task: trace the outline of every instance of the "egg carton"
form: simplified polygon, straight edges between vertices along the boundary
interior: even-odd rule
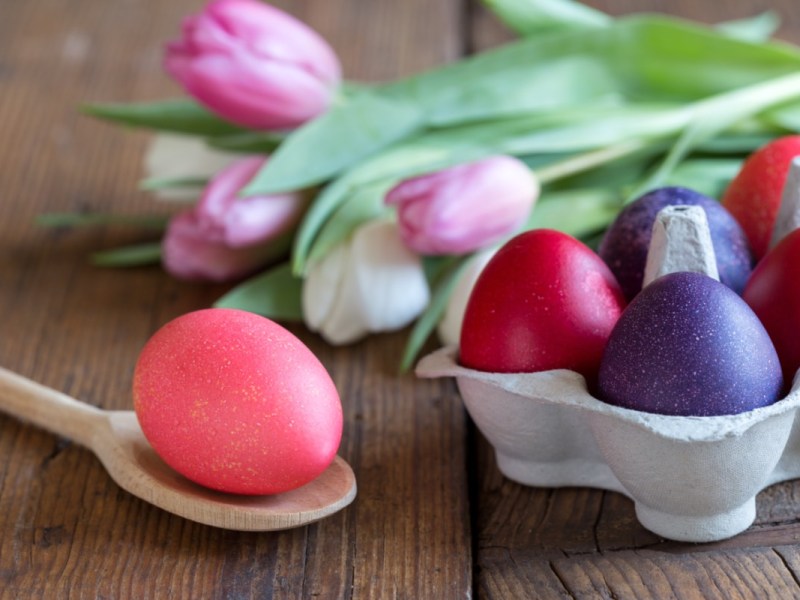
[[[637,518],[644,527],[665,538],[691,542],[708,542],[728,538],[748,528],[756,517],[755,495],[771,484],[800,477],[800,423],[795,424],[795,415],[800,404],[800,377],[795,377],[790,394],[773,405],[734,415],[703,417],[658,415],[610,405],[590,395],[582,375],[565,369],[533,373],[491,373],[468,369],[457,364],[457,347],[447,346],[423,358],[415,372],[423,378],[455,377],[463,401],[473,421],[495,449],[498,468],[506,477],[524,485],[540,487],[586,486],[623,493],[634,501]]]

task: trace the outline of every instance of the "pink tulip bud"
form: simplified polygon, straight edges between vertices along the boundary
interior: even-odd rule
[[[392,189],[386,196],[386,203],[396,206],[402,239],[409,248],[419,253],[428,255],[463,254],[485,247],[514,232],[524,223],[538,196],[539,188],[538,182],[530,170],[519,160],[506,156],[494,156],[482,160],[457,166],[404,181]]]
[[[337,56],[324,39],[302,22],[281,10],[256,0],[213,0],[203,11],[184,20],[182,39],[167,44],[164,67],[197,101],[230,122],[252,129],[283,129],[295,127],[325,111],[330,103],[342,74]]]
[[[226,168],[213,178],[196,206],[175,216],[170,222],[162,243],[162,259],[165,269],[177,278],[189,280],[224,281],[234,280],[253,272],[266,265],[288,247],[293,229],[302,215],[308,201],[300,194],[296,193],[241,198],[237,195],[267,160],[259,156],[240,160]]]

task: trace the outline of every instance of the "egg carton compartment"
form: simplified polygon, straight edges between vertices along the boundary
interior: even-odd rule
[[[800,424],[795,425],[795,415],[800,404],[800,376],[795,378],[790,394],[774,404],[740,414],[708,417],[674,416],[647,413],[611,405],[591,396],[582,375],[568,370],[508,374],[480,372],[457,365],[457,347],[449,346],[424,357],[417,367],[416,374],[425,378],[454,377],[469,415],[494,448],[499,469],[508,478],[525,485],[540,487],[588,486],[622,493],[634,501],[637,518],[648,529],[668,539],[693,542],[708,542],[728,538],[750,527],[756,515],[755,495],[773,483],[800,477]]]

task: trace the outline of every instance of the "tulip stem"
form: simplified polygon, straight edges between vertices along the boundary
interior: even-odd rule
[[[634,139],[605,147],[597,150],[586,152],[541,168],[533,170],[540,183],[545,184],[559,180],[572,175],[577,174],[647,149],[655,151],[660,149],[661,144],[654,145],[652,140]]]
[[[158,241],[152,243],[138,244],[94,253],[91,258],[92,262],[95,266],[119,268],[147,266],[157,264],[161,261],[161,245]]]
[[[168,217],[159,215],[125,215],[102,213],[76,213],[47,213],[39,215],[36,219],[37,224],[44,227],[63,227],[106,226],[132,226],[162,230],[166,228],[168,221]]]

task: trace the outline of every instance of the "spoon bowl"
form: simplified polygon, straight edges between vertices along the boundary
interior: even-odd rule
[[[229,529],[247,531],[268,531],[292,528],[316,521],[337,512],[352,502],[356,494],[355,473],[339,455],[321,476],[301,487],[284,493],[266,496],[249,496],[223,493],[197,485],[176,472],[161,459],[146,439],[133,411],[105,411],[84,403],[0,367],[0,410],[74,441],[92,450],[118,485],[130,493],[169,512],[199,523]]]

